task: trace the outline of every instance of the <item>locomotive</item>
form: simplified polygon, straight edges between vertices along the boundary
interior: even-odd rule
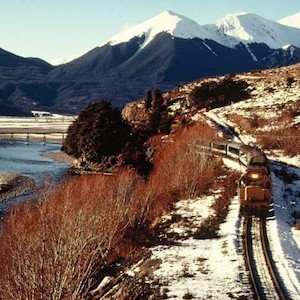
[[[263,151],[255,147],[254,147],[240,143],[230,142],[222,141],[224,142],[217,142],[211,143],[211,149],[216,152],[222,153],[231,158],[237,160],[246,167],[246,172],[241,176],[237,182],[237,192],[240,204],[241,211],[246,214],[250,213],[262,215],[268,214],[272,199],[272,184],[270,172],[270,168],[268,159]]]

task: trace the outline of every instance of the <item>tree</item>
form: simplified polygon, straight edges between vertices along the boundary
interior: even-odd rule
[[[152,103],[152,108],[151,115],[150,115],[148,128],[152,134],[159,133],[168,134],[170,131],[172,120],[171,116],[168,113],[167,109],[167,105],[164,105],[164,101],[163,98],[162,93],[159,89],[155,89],[154,92]]]
[[[163,103],[163,100],[162,93],[159,89],[155,89],[154,92],[154,94],[152,102],[152,106],[155,111],[161,112]]]
[[[152,100],[152,94],[151,90],[148,90],[146,95],[145,108],[148,109],[151,107],[152,102],[153,98]]]
[[[76,158],[82,158],[87,161],[92,162],[100,162],[106,157],[115,156],[119,155],[130,136],[131,132],[131,127],[122,119],[120,111],[116,108],[113,108],[109,102],[104,101],[102,102],[89,104],[85,109],[81,111],[78,117],[68,129],[67,136],[62,149],[68,154]]]

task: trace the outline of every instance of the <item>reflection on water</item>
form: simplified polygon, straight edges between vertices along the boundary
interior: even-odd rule
[[[0,172],[10,172],[32,177],[37,181],[37,185],[41,181],[44,176],[49,175],[57,180],[65,173],[69,166],[68,164],[60,163],[52,160],[52,159],[42,156],[42,152],[49,151],[59,151],[61,146],[60,144],[50,143],[45,145],[41,143],[33,143],[27,144],[23,142],[16,142],[12,143],[5,141],[0,141]],[[15,200],[0,202],[0,214],[7,206],[7,205]]]

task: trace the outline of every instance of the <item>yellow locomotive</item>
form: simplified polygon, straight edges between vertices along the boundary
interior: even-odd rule
[[[258,148],[240,143],[221,141],[211,143],[211,149],[216,152],[221,153],[233,159],[237,160],[246,167],[246,171],[240,178],[237,183],[237,189],[241,210],[243,213],[268,214],[272,199],[272,185],[269,162],[264,152]]]
[[[262,214],[268,213],[272,199],[272,183],[270,173],[269,163],[267,158],[263,151],[254,148],[254,150],[247,152],[247,166],[246,173],[242,175],[238,182],[238,195],[240,203],[241,209],[244,213],[252,212]]]

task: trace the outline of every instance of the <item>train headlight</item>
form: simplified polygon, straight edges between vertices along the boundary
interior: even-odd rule
[[[260,175],[259,177],[259,173],[251,173],[250,176],[251,179],[255,180],[259,179]]]

